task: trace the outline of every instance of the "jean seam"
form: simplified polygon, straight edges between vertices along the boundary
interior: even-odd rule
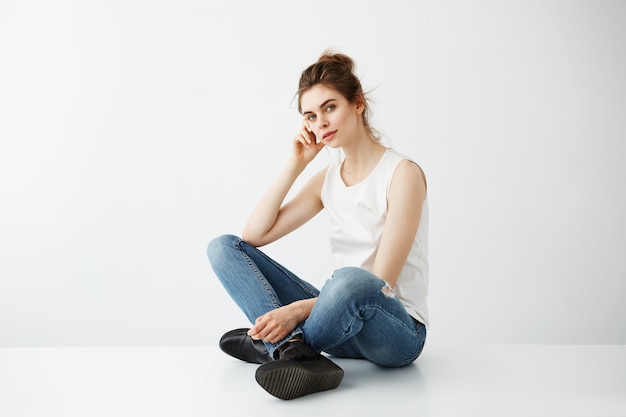
[[[251,259],[245,251],[241,246],[241,243],[245,241],[239,239],[235,244],[236,248],[242,255],[242,256],[246,262],[257,278],[262,284],[273,304],[277,308],[281,306],[277,301],[272,292],[272,289],[266,279],[263,275],[254,264]]]
[[[292,283],[298,286],[299,288],[312,297],[317,297],[318,294],[313,293],[305,286],[301,285],[301,284],[291,272],[278,263],[273,259],[261,251],[258,251],[260,255],[264,257],[268,262],[281,271],[290,279]],[[241,251],[245,254],[247,262],[250,263],[248,256],[244,248],[240,246],[243,242],[248,245],[250,244],[241,239],[239,239],[238,244]]]

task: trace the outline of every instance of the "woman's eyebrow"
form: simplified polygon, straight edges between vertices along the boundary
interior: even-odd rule
[[[325,106],[330,102],[332,101],[336,101],[336,99],[332,98],[330,98],[326,100],[319,106],[319,108],[323,108]],[[306,111],[302,113],[304,115],[309,114],[314,112],[311,111]]]

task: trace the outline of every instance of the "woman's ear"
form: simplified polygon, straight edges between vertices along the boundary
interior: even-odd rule
[[[357,113],[359,115],[363,114],[363,113],[365,109],[365,100],[363,96],[361,95],[356,97],[355,102],[354,102]]]

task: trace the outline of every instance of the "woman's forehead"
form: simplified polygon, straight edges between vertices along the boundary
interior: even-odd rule
[[[325,102],[330,99],[340,100],[343,96],[338,91],[323,84],[317,84],[303,93],[300,99],[301,106],[303,112],[316,110]]]

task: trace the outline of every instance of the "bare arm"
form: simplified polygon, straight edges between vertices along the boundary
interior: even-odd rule
[[[421,168],[412,162],[405,160],[399,164],[394,173],[388,196],[388,212],[384,230],[374,264],[372,272],[386,281],[393,287],[395,287],[398,277],[406,261],[417,232],[421,218],[422,206],[426,196],[426,183]]]
[[[309,220],[323,208],[320,196],[325,170],[319,172],[311,178],[294,198],[287,203],[283,204],[285,198],[297,178],[304,170],[310,161],[315,158],[324,145],[320,143],[315,143],[315,136],[303,127],[293,140],[292,149],[292,154],[279,176],[263,196],[251,214],[242,235],[243,239],[255,246],[263,246],[276,240],[294,230]]]

